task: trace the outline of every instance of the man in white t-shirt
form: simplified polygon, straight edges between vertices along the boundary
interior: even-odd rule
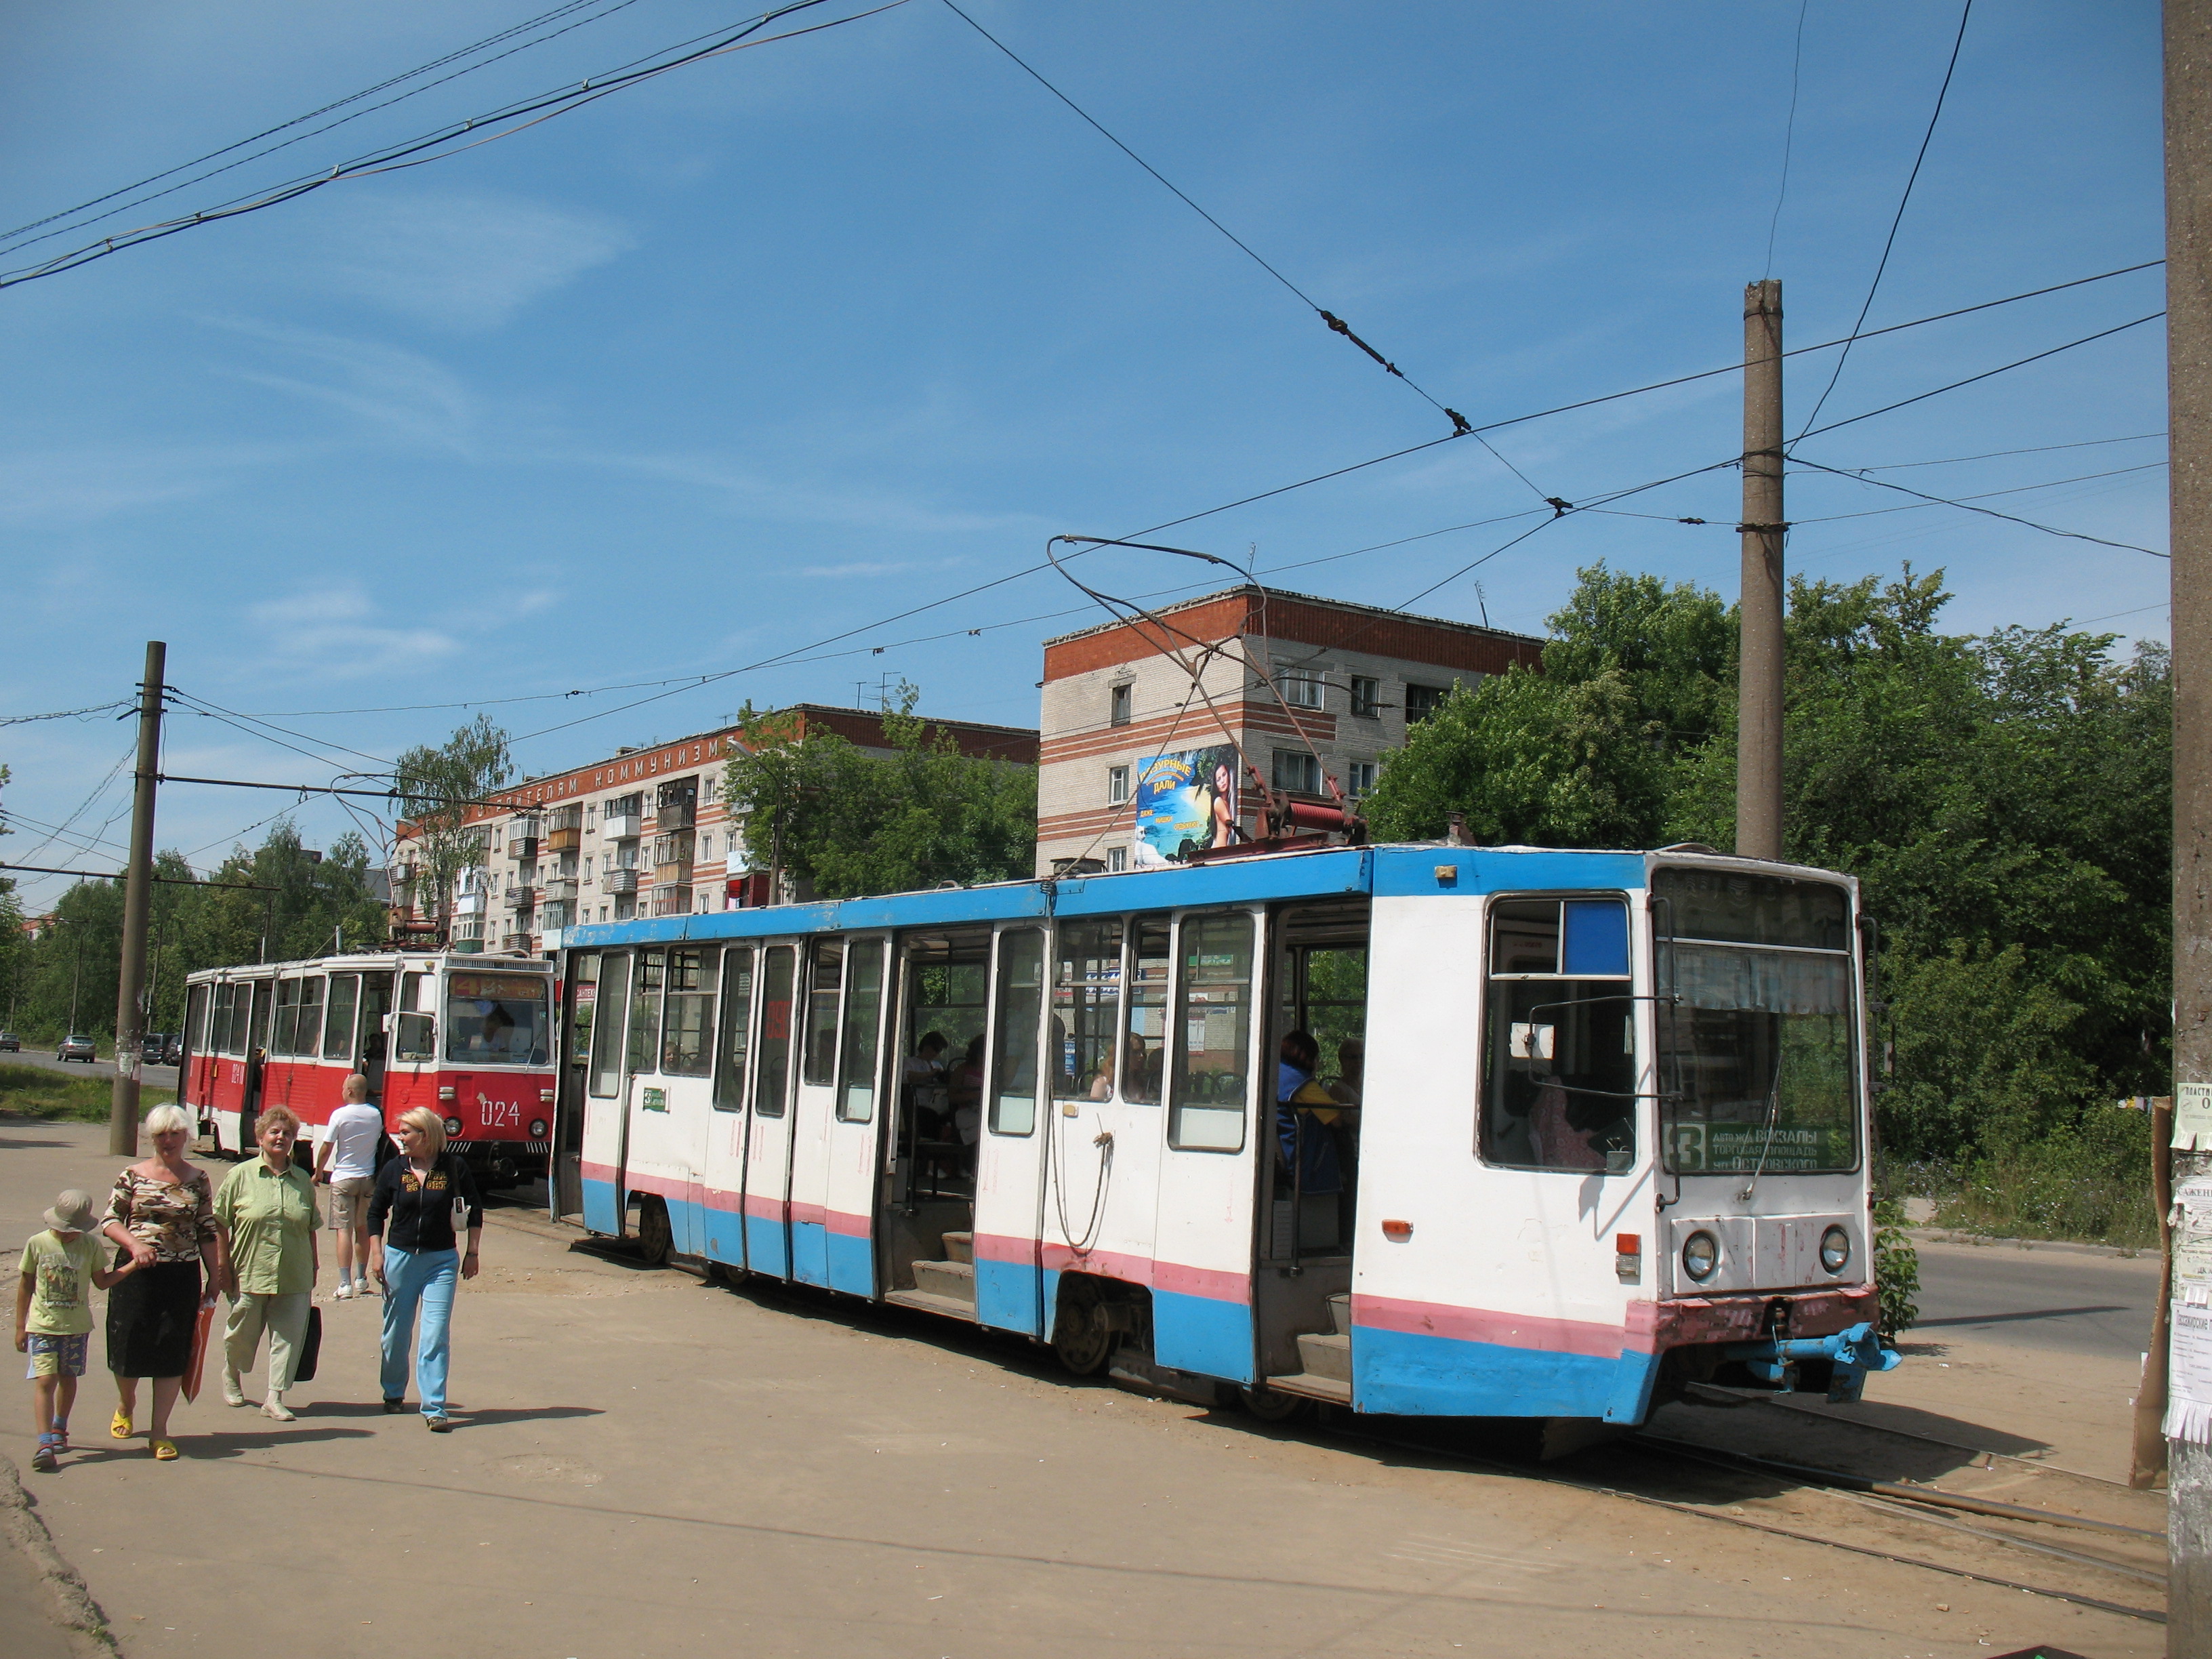
[[[347,1076],[343,1085],[343,1104],[330,1119],[317,1153],[314,1178],[329,1185],[332,1200],[327,1207],[331,1228],[336,1231],[338,1281],[335,1300],[372,1293],[368,1263],[366,1218],[375,1172],[379,1141],[386,1131],[381,1109],[369,1103],[367,1079],[357,1073]],[[360,1279],[355,1280],[355,1262],[360,1262]]]

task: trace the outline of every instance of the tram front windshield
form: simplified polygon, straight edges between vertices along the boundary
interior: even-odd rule
[[[545,1065],[549,1055],[549,980],[536,975],[471,972],[450,974],[447,982],[447,1058],[449,1062],[465,1064]]]
[[[1856,1024],[1848,895],[1833,884],[1724,872],[1662,868],[1653,874],[1654,924],[1658,948],[1658,1034],[1664,1154],[1668,1170],[1679,1173],[1812,1173],[1851,1170],[1859,1161],[1855,1063]]]

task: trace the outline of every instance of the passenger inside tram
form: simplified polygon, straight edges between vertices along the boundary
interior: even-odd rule
[[[1284,913],[1276,923],[1279,951],[1278,1028],[1283,1030],[1277,1079],[1274,1253],[1279,1256],[1341,1255],[1354,1235],[1353,1203],[1360,1129],[1367,1007],[1368,908],[1364,902],[1303,907]],[[1333,1076],[1322,1060],[1328,1052],[1335,1056]]]
[[[1634,1164],[1637,1071],[1635,1000],[1630,993],[1626,908],[1619,899],[1546,898],[1500,900],[1492,912],[1486,1084],[1481,1151],[1490,1162],[1510,1166],[1590,1173],[1626,1171]]]

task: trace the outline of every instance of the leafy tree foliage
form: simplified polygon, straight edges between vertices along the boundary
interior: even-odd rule
[[[726,772],[725,799],[744,822],[745,842],[757,865],[775,865],[824,898],[915,890],[951,882],[965,884],[1025,877],[1033,869],[1036,803],[1035,769],[962,755],[954,735],[911,713],[919,692],[902,685],[900,708],[883,718],[889,755],[871,754],[834,733],[813,732],[799,738],[790,718],[747,710],[739,717],[744,748]]]
[[[1785,640],[1785,804],[1789,857],[1857,875],[1881,934],[1882,1133],[1893,1154],[1991,1167],[2010,1158],[2108,1157],[2112,1098],[2169,1086],[2171,677],[2162,648],[2116,659],[2113,637],[2059,626],[1965,636],[1942,632],[1942,578],[1906,567],[1895,580],[1791,581]],[[1456,807],[1476,840],[1563,846],[1733,845],[1735,762],[1735,615],[1714,593],[1607,570],[1593,567],[1552,623],[1541,673],[1509,672],[1455,693],[1387,764],[1369,806],[1379,836],[1434,836]]]
[[[401,754],[394,773],[404,817],[416,828],[408,862],[413,874],[413,900],[418,915],[435,918],[443,939],[450,927],[454,882],[464,869],[483,862],[489,841],[483,827],[466,825],[467,802],[484,798],[508,782],[514,774],[507,732],[481,714],[472,723],[458,728],[444,745],[416,745]]]

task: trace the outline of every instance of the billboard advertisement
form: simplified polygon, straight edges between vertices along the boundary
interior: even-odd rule
[[[1234,746],[1223,745],[1139,758],[1136,767],[1133,867],[1155,868],[1182,862],[1193,849],[1229,846],[1234,841],[1238,817],[1239,756]]]

